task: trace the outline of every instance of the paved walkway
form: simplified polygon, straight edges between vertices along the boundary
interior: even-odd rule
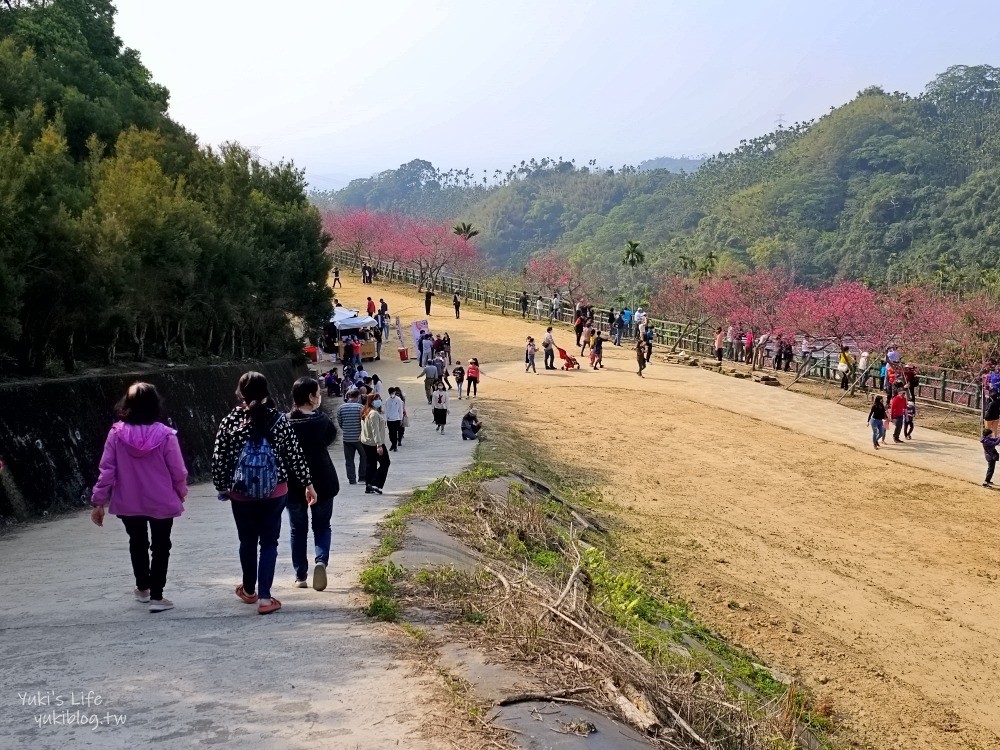
[[[83,512],[27,527],[0,540],[0,746],[7,748],[189,748],[201,746],[252,748],[421,748],[434,746],[413,739],[424,718],[429,679],[416,676],[394,652],[391,632],[360,614],[356,585],[378,522],[401,497],[443,475],[459,473],[470,462],[474,443],[461,441],[457,422],[464,411],[452,410],[454,425],[445,436],[434,434],[416,367],[385,359],[368,368],[407,393],[411,421],[404,448],[393,454],[385,496],[365,495],[363,485],[347,486],[340,440],[332,450],[344,486],[335,503],[333,547],[328,590],[293,589],[286,523],[283,529],[274,589],[284,604],[282,612],[263,618],[232,593],[240,576],[236,532],[228,503],[217,501],[210,483],[192,487],[185,515],[175,523],[167,595],[178,607],[154,616],[131,598],[132,582],[126,536],[119,521],[110,516],[101,530]],[[78,714],[100,717],[98,727],[38,724]],[[27,695],[49,697],[51,705],[23,705]],[[88,697],[100,696],[101,705],[72,705]]]

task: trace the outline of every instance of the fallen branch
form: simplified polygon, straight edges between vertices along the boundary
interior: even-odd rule
[[[588,686],[561,690],[548,693],[525,693],[507,697],[500,700],[494,705],[503,706],[507,706],[519,703],[528,702],[543,702],[566,698],[569,696],[592,691],[594,687]]]
[[[707,746],[707,742],[699,735],[695,731],[680,715],[677,711],[668,705],[665,707],[679,727],[684,730],[687,735],[695,742],[703,747]]]
[[[645,732],[650,733],[660,726],[660,722],[655,715],[648,711],[644,711],[637,706],[616,687],[610,678],[606,678],[601,684],[605,692],[629,723]]]
[[[483,568],[489,573],[498,579],[504,588],[506,597],[511,596],[511,585],[503,575],[489,567],[484,565]]]

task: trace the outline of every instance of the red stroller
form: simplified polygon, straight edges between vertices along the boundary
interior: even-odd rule
[[[580,368],[580,364],[576,358],[568,354],[563,348],[556,347],[560,358],[563,362],[561,369],[565,370],[578,369]]]

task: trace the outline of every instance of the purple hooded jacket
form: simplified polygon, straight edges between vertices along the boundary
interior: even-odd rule
[[[158,519],[175,518],[183,513],[183,499],[187,493],[187,472],[180,450],[175,430],[160,422],[147,425],[138,425],[116,422],[110,430],[100,463],[100,476],[93,490],[92,505],[106,505],[110,499],[109,513],[120,516],[146,516]]]

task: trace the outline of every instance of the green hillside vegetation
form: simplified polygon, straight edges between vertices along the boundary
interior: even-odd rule
[[[78,360],[113,363],[120,354],[141,360],[148,356],[170,358],[260,356],[294,346],[288,316],[316,317],[327,310],[325,242],[316,209],[307,202],[303,175],[290,164],[263,165],[238,144],[207,150],[167,115],[168,91],[156,84],[134,50],[124,48],[114,29],[114,5],[108,0],[7,0],[0,5],[0,373],[38,373],[56,363],[72,371]]]
[[[650,171],[656,169],[663,169],[672,172],[686,172],[690,173],[694,172],[707,160],[707,156],[697,157],[683,157],[659,157],[652,159],[641,161],[638,166],[639,171]]]
[[[956,66],[939,75],[919,97],[872,87],[815,121],[796,124],[741,143],[734,151],[711,157],[693,175],[633,168],[606,169],[555,159],[534,160],[501,174],[438,173],[429,162],[416,161],[367,180],[357,180],[342,191],[313,196],[323,207],[359,207],[427,214],[470,222],[482,229],[481,246],[499,266],[521,267],[534,252],[555,247],[604,272],[619,264],[626,240],[641,242],[649,270],[684,272],[700,267],[717,273],[762,267],[787,269],[799,282],[814,283],[842,277],[881,283],[933,281],[944,290],[996,285],[1000,252],[1000,70],[987,66]]]

